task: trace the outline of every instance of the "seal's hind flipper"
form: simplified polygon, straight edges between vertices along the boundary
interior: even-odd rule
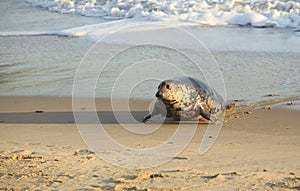
[[[228,101],[225,103],[225,107],[227,111],[231,110],[236,107],[236,105],[234,101]]]

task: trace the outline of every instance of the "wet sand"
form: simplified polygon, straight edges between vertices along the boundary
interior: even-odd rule
[[[203,155],[198,153],[200,142],[208,125],[199,123],[196,133],[187,148],[180,154],[167,163],[152,168],[142,169],[129,169],[117,167],[105,162],[89,149],[82,139],[76,127],[72,114],[71,98],[45,97],[0,97],[0,190],[300,190],[300,184],[300,140],[299,117],[300,111],[295,109],[293,104],[280,103],[275,106],[263,105],[237,107],[228,113],[223,127],[213,147]],[[175,124],[164,124],[158,132],[150,135],[144,136],[131,135],[120,129],[120,125],[112,119],[106,119],[105,129],[114,139],[126,146],[136,148],[143,148],[159,144],[170,136],[178,126]],[[132,109],[138,113],[137,118],[141,118],[149,106],[147,101],[131,101]],[[97,111],[111,111],[109,100],[99,99],[96,101]],[[142,125],[137,123],[135,125],[140,125],[144,128],[153,124]],[[286,105],[283,107],[277,105]]]

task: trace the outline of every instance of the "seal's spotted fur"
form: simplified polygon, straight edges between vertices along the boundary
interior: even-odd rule
[[[225,108],[224,103],[222,98],[214,89],[210,88],[202,82],[196,79],[188,77],[175,78],[177,79],[166,80],[161,83],[158,88],[158,92],[156,94],[157,100],[154,107],[153,112],[145,117],[143,121],[144,122],[148,121],[153,116],[161,114],[169,118],[173,118],[177,120],[202,120],[203,118],[211,121],[216,122],[218,118],[224,113]]]

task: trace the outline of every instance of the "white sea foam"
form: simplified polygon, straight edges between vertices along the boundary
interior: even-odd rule
[[[41,7],[45,9],[63,14],[76,14],[84,16],[99,17],[111,20],[120,19],[136,18],[136,19],[152,21],[177,21],[190,22],[205,25],[215,26],[224,25],[250,25],[256,27],[284,27],[295,28],[300,27],[300,0],[213,0],[180,0],[176,1],[170,0],[152,0],[148,1],[132,0],[114,0],[110,1],[98,0],[26,0],[33,6]]]
[[[126,0],[114,0],[110,1],[98,0],[26,0],[33,6],[37,6],[54,12],[76,14],[86,16],[102,17],[97,24],[85,25],[78,27],[70,28],[39,31],[0,31],[0,36],[22,36],[47,35],[70,36],[85,36],[92,41],[96,42],[117,31],[122,30],[128,32],[134,31],[134,35],[141,31],[149,33],[149,31],[165,29],[176,27],[179,28],[188,27],[190,32],[202,41],[208,45],[210,49],[226,50],[275,51],[299,51],[298,45],[300,40],[297,36],[300,35],[300,0],[291,1],[285,0],[263,0],[259,1],[251,0],[198,0],[194,1],[180,0],[176,1],[168,0],[154,0],[148,1]],[[279,31],[283,31],[285,27],[293,28],[295,32],[282,36],[273,31],[275,38],[270,35],[259,32],[248,32],[253,39],[247,41],[247,43],[243,43],[248,36],[245,34],[250,27],[246,30],[240,31],[240,33],[231,31],[222,35],[213,35],[215,31],[203,30],[192,31],[194,27],[189,26],[203,26],[246,25],[257,27],[269,27],[263,30],[267,34],[270,27],[276,27]],[[69,22],[68,17],[65,17],[66,22]],[[237,32],[240,29],[235,28]],[[287,32],[293,30],[285,30]],[[252,37],[253,33],[257,33]]]

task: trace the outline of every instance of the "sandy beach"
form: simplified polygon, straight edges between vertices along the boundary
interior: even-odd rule
[[[295,1],[242,1],[227,0],[223,1],[173,1],[169,0],[139,1],[106,1],[87,0],[83,1],[12,0],[0,2],[0,190],[21,191],[30,190],[125,190],[129,191],[172,190],[287,190],[300,190],[300,131],[299,127],[300,101],[299,34],[300,28],[299,3]],[[225,100],[235,100],[236,106],[227,112],[220,133],[213,136],[205,136],[210,124],[182,123],[183,132],[193,131],[193,135],[183,151],[160,163],[160,157],[173,150],[163,150],[152,155],[128,155],[133,150],[150,150],[164,144],[173,149],[182,146],[170,140],[180,127],[175,121],[164,123],[156,131],[157,123],[140,123],[149,110],[150,99],[155,98],[156,89],[160,81],[178,75],[174,71],[204,80],[221,94]],[[73,95],[96,97],[95,109],[105,133],[118,144],[123,146],[122,150],[112,150],[110,144],[97,137],[91,130],[99,124],[89,120],[78,122],[73,112],[72,99]],[[129,109],[135,120],[124,117],[124,110],[112,109],[111,95],[117,105],[125,100],[129,100]],[[84,133],[92,135],[95,141],[102,141],[103,154],[89,146]],[[204,136],[206,141],[217,139],[210,149],[201,156],[199,149]],[[74,110],[88,118],[94,114],[91,107],[80,106]],[[126,160],[132,162],[134,158],[141,159],[135,168],[126,168]],[[146,132],[154,131],[147,134],[132,133],[129,129]],[[84,83],[75,89],[75,81]],[[137,168],[147,163],[150,168]],[[124,118],[120,121],[116,118],[115,113]],[[161,74],[156,77],[151,74]],[[82,125],[79,129],[76,123]]]
[[[115,166],[104,161],[86,146],[77,129],[72,114],[71,98],[53,97],[1,97],[0,102],[0,163],[0,190],[300,190],[300,180],[299,151],[300,147],[299,110],[294,109],[295,106],[282,103],[286,107],[260,106],[247,106],[234,108],[231,112],[227,114],[226,121],[215,144],[206,154],[200,155],[198,151],[200,142],[207,125],[199,124],[194,137],[186,149],[180,154],[167,163],[152,168],[132,170]],[[127,135],[111,118],[111,122],[105,125],[107,132],[113,134],[114,138],[122,144],[131,147],[147,147],[158,144],[171,134],[177,129],[177,124],[164,124],[158,132],[147,136]],[[132,101],[132,110],[144,112],[149,103],[145,101]],[[109,101],[99,98],[96,102],[97,111],[109,111]],[[133,124],[144,128],[153,125]]]

